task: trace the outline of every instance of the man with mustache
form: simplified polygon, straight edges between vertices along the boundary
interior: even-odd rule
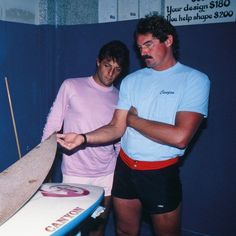
[[[58,93],[55,101],[50,111],[43,133],[42,141],[55,132],[60,131],[63,125],[63,132],[74,132],[85,133],[98,128],[106,124],[111,121],[118,99],[118,90],[113,86],[113,82],[119,78],[125,75],[128,69],[129,61],[129,52],[125,44],[118,40],[114,40],[102,46],[99,52],[96,63],[97,67],[95,74],[91,76],[79,78],[73,78],[65,80],[62,84]],[[102,145],[93,145],[87,148],[81,147],[69,153],[63,153],[62,169],[63,179],[63,183],[78,183],[83,184],[96,185],[104,188],[105,192],[104,204],[105,210],[103,214],[96,218],[95,222],[89,225],[90,229],[89,235],[103,235],[107,218],[109,212],[111,200],[111,191],[115,166],[120,147],[116,140],[112,142]]]
[[[139,20],[135,31],[137,47],[147,67],[128,75],[121,84],[118,104],[112,120],[108,125],[94,131],[83,134],[68,133],[58,135],[58,142],[67,149],[72,149],[84,143],[95,144],[105,143],[121,137],[121,148],[116,167],[112,191],[116,222],[117,235],[135,236],[139,234],[142,209],[150,215],[155,235],[162,236],[179,236],[181,229],[180,219],[181,213],[182,190],[179,174],[179,161],[190,141],[198,129],[203,119],[207,117],[210,83],[206,74],[182,64],[178,60],[178,37],[175,28],[164,17],[153,14]]]

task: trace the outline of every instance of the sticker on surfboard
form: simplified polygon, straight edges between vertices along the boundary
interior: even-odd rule
[[[67,184],[56,184],[54,185],[43,185],[40,189],[39,191],[41,192],[43,196],[50,197],[74,197],[85,196],[89,194],[89,190],[86,189],[78,186],[75,186]]]

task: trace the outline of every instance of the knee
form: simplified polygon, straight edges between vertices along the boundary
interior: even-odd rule
[[[116,229],[117,236],[135,236],[139,235],[139,230],[131,227],[117,226]]]

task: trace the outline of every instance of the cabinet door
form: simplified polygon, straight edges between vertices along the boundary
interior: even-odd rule
[[[154,12],[160,15],[161,15],[162,7],[161,0],[139,0],[139,17],[141,18],[146,17],[144,16],[150,13],[153,13]]]
[[[117,21],[117,0],[99,0],[98,3],[98,21],[99,23],[106,22],[110,22]]]
[[[138,8],[139,2],[136,0],[118,0],[118,19],[119,21],[126,20],[138,19]]]
[[[27,1],[27,4],[25,1],[5,0],[0,0],[1,19],[6,21],[23,23],[36,24],[38,23],[36,17],[38,4],[38,0]]]

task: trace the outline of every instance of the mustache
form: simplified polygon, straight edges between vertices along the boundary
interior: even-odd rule
[[[142,58],[142,59],[146,60],[144,59],[151,59],[153,57],[148,55],[143,55]]]

